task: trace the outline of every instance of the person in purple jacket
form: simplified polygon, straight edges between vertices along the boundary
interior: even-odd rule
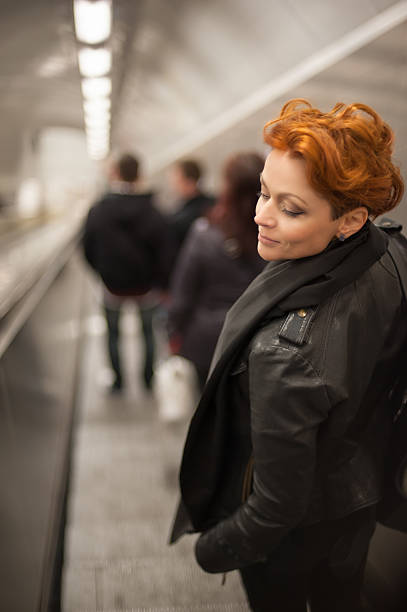
[[[257,253],[257,228],[253,221],[259,182],[259,176],[264,164],[263,158],[255,152],[234,153],[224,164],[221,191],[218,201],[206,218],[198,219],[192,226],[179,255],[172,279],[170,291],[169,324],[170,344],[172,351],[192,361],[196,368],[201,386],[205,383],[214,349],[227,312],[231,306],[264,267],[264,262]]]

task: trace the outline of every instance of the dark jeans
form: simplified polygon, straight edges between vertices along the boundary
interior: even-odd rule
[[[122,386],[123,382],[121,360],[119,349],[120,335],[120,320],[121,310],[120,306],[113,308],[105,304],[104,309],[108,331],[108,349],[111,365],[115,375],[115,385]],[[144,356],[143,377],[146,388],[150,388],[152,382],[155,351],[153,329],[153,318],[156,307],[139,307],[139,311],[142,327],[142,334],[144,342]]]
[[[266,563],[259,563],[240,570],[242,581],[252,610],[256,612],[307,612],[306,602],[309,602],[312,612],[360,612],[365,609],[361,601],[361,590],[370,538],[373,534],[375,526],[375,508],[371,507],[354,513],[345,518],[321,523],[293,531]]]

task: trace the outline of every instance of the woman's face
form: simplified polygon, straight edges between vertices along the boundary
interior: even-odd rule
[[[333,220],[331,207],[327,201],[312,188],[307,179],[304,160],[291,156],[289,152],[273,149],[267,158],[261,177],[261,193],[257,203],[255,221],[259,227],[258,250],[261,257],[268,261],[286,259],[297,259],[321,253],[339,232],[339,219]]]

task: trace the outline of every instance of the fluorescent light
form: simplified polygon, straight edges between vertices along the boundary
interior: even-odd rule
[[[91,133],[93,134],[87,133],[87,140],[88,144],[93,145],[106,145],[110,142],[109,133],[101,134]]]
[[[112,60],[111,51],[104,48],[97,49],[87,48],[81,48],[78,53],[79,70],[82,76],[87,77],[100,77],[107,74],[111,70]]]
[[[110,123],[108,122],[104,122],[102,123],[86,124],[86,132],[108,132],[110,129]]]
[[[88,145],[91,147],[108,147],[109,145],[110,140],[108,135],[104,136],[88,136],[87,141]]]
[[[111,116],[110,111],[95,111],[97,112],[89,113],[85,113],[84,115],[84,119],[86,124],[95,123],[109,123],[110,121]]]
[[[99,121],[110,121],[110,117],[111,115],[109,110],[96,110],[92,112],[85,112],[84,114],[85,122],[92,121],[92,120]]]
[[[108,145],[96,146],[92,145],[88,145],[88,152],[92,153],[93,154],[101,154],[105,153],[110,150],[109,149]]]
[[[85,118],[85,125],[87,130],[100,130],[102,129],[109,130],[110,126],[110,117],[108,118],[103,118],[93,117],[91,118]]]
[[[111,114],[109,110],[96,110],[90,113],[85,111],[84,116],[85,122],[92,121],[93,119],[97,120],[110,121]]]
[[[84,98],[93,100],[99,98],[103,98],[109,96],[111,92],[111,79],[107,77],[101,77],[97,78],[87,78],[82,80],[82,91]]]
[[[94,152],[104,151],[109,150],[109,144],[108,142],[98,143],[93,143],[89,142],[87,146],[88,150]]]
[[[88,146],[92,148],[105,148],[109,146],[110,141],[109,137],[97,138],[89,138],[88,136],[87,142]]]
[[[87,150],[90,157],[96,159],[101,159],[107,156],[108,152],[109,152],[109,148],[107,145],[102,147],[98,147],[90,146],[88,144]]]
[[[109,123],[104,124],[87,125],[86,128],[86,133],[89,134],[108,134],[110,130],[110,126]]]
[[[104,41],[110,36],[112,19],[112,10],[111,0],[99,0],[95,1],[83,0],[74,0],[74,16],[76,35],[79,41],[89,44],[98,44]]]
[[[106,155],[109,150],[109,147],[107,146],[99,147],[95,148],[97,147],[88,146],[87,151],[88,149],[88,153],[98,155]]]
[[[105,98],[101,97],[102,98],[97,98],[90,100],[85,100],[83,105],[85,114],[92,114],[102,112],[109,111],[111,107],[111,102],[109,98]]]
[[[89,129],[101,127],[110,127],[110,116],[101,116],[95,115],[97,116],[85,116],[85,125],[87,129]]]
[[[87,132],[87,143],[93,145],[105,145],[109,143],[110,139],[109,131],[105,133]]]

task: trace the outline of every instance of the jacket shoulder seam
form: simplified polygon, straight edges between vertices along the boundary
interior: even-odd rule
[[[325,364],[327,349],[329,343],[329,339],[331,327],[331,322],[333,318],[338,304],[339,298],[343,291],[343,288],[331,297],[331,302],[328,306],[328,311],[327,320],[325,328],[325,333],[323,334],[323,338],[321,354],[321,364]]]

